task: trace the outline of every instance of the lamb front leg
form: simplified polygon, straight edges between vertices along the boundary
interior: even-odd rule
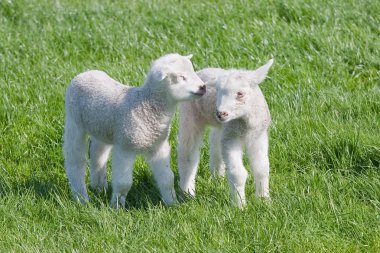
[[[100,191],[104,190],[108,188],[107,180],[106,167],[109,154],[112,148],[112,145],[109,145],[102,142],[93,137],[92,138],[90,144],[90,182],[91,188]]]
[[[269,145],[267,130],[257,137],[253,139],[251,143],[247,143],[247,150],[248,156],[252,169],[254,176],[256,192],[256,196],[266,198],[270,198],[269,191],[269,166],[268,149]]]
[[[212,129],[209,136],[209,141],[210,159],[210,163],[209,161],[211,174],[215,177],[224,177],[225,173],[225,166],[222,155],[221,139],[222,137],[222,130],[218,128],[212,128]]]
[[[165,141],[156,151],[148,156],[148,160],[150,165],[156,182],[160,191],[162,199],[166,205],[172,205],[177,203],[177,199],[176,194],[174,188],[174,174],[170,167],[170,147],[168,141]]]
[[[231,200],[233,204],[240,208],[244,207],[246,203],[245,194],[245,185],[248,174],[244,167],[242,158],[243,154],[243,150],[241,141],[237,138],[228,139],[222,138],[222,153],[226,164],[227,176],[228,181],[230,189]]]
[[[133,165],[135,157],[135,153],[127,151],[120,147],[115,146],[113,150],[112,165],[112,182],[113,192],[111,202],[111,207],[117,208],[124,207],[125,203],[126,197],[132,185]]]
[[[179,140],[178,149],[178,160],[179,184],[181,191],[193,197],[195,196],[195,181],[199,162],[200,158],[200,147],[202,143],[202,139],[204,130],[204,124],[200,122],[194,122],[192,117],[191,117],[186,114],[191,114],[191,111],[184,111],[180,116]]]

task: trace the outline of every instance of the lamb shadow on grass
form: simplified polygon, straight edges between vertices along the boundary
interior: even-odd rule
[[[24,189],[28,192],[33,192],[37,198],[40,198],[51,199],[52,192],[53,193],[57,193],[63,190],[57,190],[58,181],[57,183],[53,180],[48,180],[50,181],[44,180],[40,180],[37,178],[31,178],[26,181],[20,187],[20,189]]]
[[[72,201],[70,189],[67,182],[62,182],[62,180],[53,178],[49,179],[36,177],[30,177],[21,183],[17,182],[11,182],[0,176],[0,196],[4,196],[12,194],[20,195],[20,196],[28,194],[38,199],[44,199],[52,202],[60,206],[61,206],[61,201]],[[135,176],[133,184],[131,189],[127,196],[125,208],[126,210],[133,209],[148,209],[153,206],[165,205],[161,200],[158,188],[157,188],[152,176],[147,173],[141,173]],[[109,183],[109,187],[106,191],[100,192],[91,190],[88,183],[87,187],[90,198],[90,202],[89,204],[96,208],[100,208],[109,207],[112,194],[112,190],[111,183]]]
[[[136,209],[148,209],[153,206],[164,205],[161,199],[159,191],[151,175],[147,173],[142,173],[138,175],[134,175],[133,184],[127,196],[125,206],[125,210]],[[99,208],[103,206],[109,206],[112,195],[112,189],[110,181],[109,186],[107,190],[101,192],[89,190],[90,200],[91,204]]]
[[[0,196],[4,196],[12,194],[17,195],[25,195],[27,194],[39,199],[43,198],[44,199],[50,200],[54,194],[64,194],[64,190],[59,189],[59,185],[61,185],[58,181],[53,178],[50,180],[43,179],[36,177],[31,177],[22,182],[14,182],[10,180],[7,180],[3,178],[0,178]]]

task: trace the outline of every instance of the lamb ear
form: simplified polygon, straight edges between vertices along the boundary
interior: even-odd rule
[[[167,79],[168,73],[167,72],[161,71],[156,74],[158,80],[161,81],[165,79],[166,77]]]
[[[160,81],[165,80],[163,79],[167,78],[167,74],[162,73],[162,75],[160,77]]]
[[[160,78],[160,81],[167,80],[165,81],[169,83],[167,84],[174,84],[178,83],[178,78],[180,75],[176,73],[169,72],[165,72],[164,74],[163,72]]]
[[[268,72],[274,61],[275,60],[271,59],[264,65],[253,71],[252,70],[252,75],[253,83],[256,85],[260,84],[261,82],[265,80],[266,77]]]
[[[193,54],[190,54],[186,56],[183,56],[189,60],[191,60],[191,59],[193,56]]]

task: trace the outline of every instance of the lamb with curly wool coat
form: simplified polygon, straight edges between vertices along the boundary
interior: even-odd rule
[[[178,151],[178,165],[180,180],[180,187],[182,191],[191,195],[195,196],[195,180],[199,159],[199,150],[206,125],[212,125],[210,136],[210,167],[212,174],[222,176],[227,169],[227,178],[229,183],[232,202],[241,208],[245,205],[245,183],[248,174],[244,167],[242,157],[245,145],[254,175],[256,188],[256,195],[265,198],[269,198],[268,128],[271,120],[268,107],[259,85],[266,77],[273,60],[253,71],[245,70],[210,68],[202,70],[197,73],[207,86],[207,93],[199,100],[181,103],[180,110],[179,144]]]
[[[91,136],[90,159],[90,184],[92,188],[99,189],[107,188],[106,165],[109,154],[112,147],[112,184],[113,192],[110,206],[117,207],[124,206],[126,196],[132,185],[132,174],[133,164],[136,154],[142,154],[147,158],[164,202],[169,205],[177,202],[174,187],[174,175],[170,168],[170,147],[168,141],[171,121],[179,101],[195,99],[200,97],[206,92],[204,83],[195,73],[189,56],[183,56],[176,54],[169,54],[154,61],[143,86],[137,87],[131,87],[124,85],[113,79],[103,72],[95,70],[82,73],[75,77],[67,89],[65,103],[66,114],[64,136],[64,147],[65,167],[74,198],[82,202],[87,202],[89,198],[87,193],[85,180],[86,172],[86,157],[88,145],[87,136]]]

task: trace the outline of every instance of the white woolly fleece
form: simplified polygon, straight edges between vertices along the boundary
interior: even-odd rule
[[[153,62],[144,85],[139,87],[132,87],[124,85],[113,79],[103,72],[96,70],[84,72],[73,79],[67,90],[65,103],[66,115],[64,143],[65,167],[74,196],[81,201],[87,201],[88,197],[85,184],[87,143],[85,135],[90,135],[92,139],[90,153],[91,187],[99,189],[107,188],[106,173],[106,164],[111,147],[113,147],[113,197],[110,204],[114,206],[124,205],[125,198],[132,184],[132,168],[135,155],[139,153],[143,154],[148,158],[165,203],[170,204],[177,202],[173,186],[174,177],[169,165],[169,158],[170,148],[167,141],[170,129],[170,124],[178,102],[201,97],[205,91],[203,82],[195,73],[190,60],[191,56],[183,56],[176,54],[169,54]]]
[[[268,63],[254,71],[233,69],[227,70],[216,68],[209,68],[199,71],[198,76],[207,84],[207,93],[199,100],[180,103],[180,125],[179,132],[178,165],[180,177],[180,186],[181,190],[193,196],[195,195],[195,180],[199,159],[199,149],[205,127],[209,125],[213,126],[210,136],[210,168],[213,175],[223,176],[226,168],[233,203],[242,208],[245,204],[245,183],[247,176],[242,160],[244,146],[247,151],[255,178],[256,190],[256,195],[262,197],[269,198],[269,170],[268,147],[268,129],[271,121],[269,109],[259,86],[266,76],[274,60],[270,60]]]

